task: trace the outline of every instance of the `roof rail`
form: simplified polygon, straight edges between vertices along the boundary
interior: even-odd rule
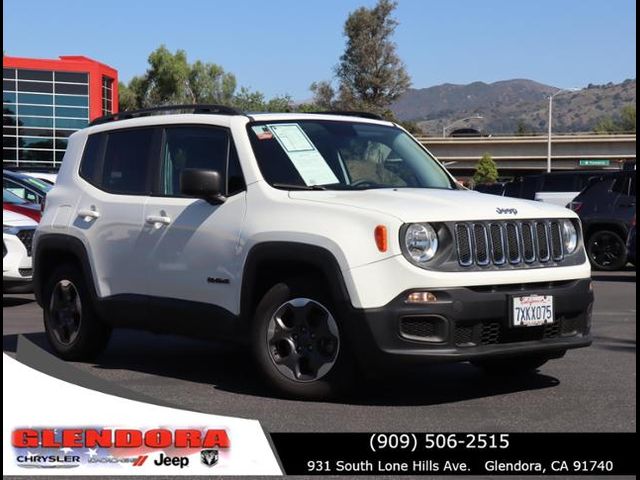
[[[229,115],[242,115],[244,113],[229,106],[210,104],[183,104],[179,105],[168,105],[129,111],[124,111],[100,117],[90,122],[89,126],[97,125],[113,121],[142,117],[147,116],[151,116],[160,112],[177,111],[182,110],[188,113],[199,113]]]
[[[379,120],[384,120],[384,118],[377,114],[369,112],[361,111],[337,110],[331,110],[329,111],[320,111],[304,112],[306,113],[319,114],[338,115],[359,117],[372,119]]]

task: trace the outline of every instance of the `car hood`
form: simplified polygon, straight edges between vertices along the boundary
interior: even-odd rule
[[[3,209],[3,225],[14,227],[25,226],[36,226],[37,224],[35,221],[28,217],[19,213]]]
[[[443,221],[453,221],[534,218],[563,218],[576,217],[575,213],[565,208],[540,202],[480,193],[468,190],[459,190],[399,188],[390,189],[373,189],[357,191],[290,191],[289,196],[294,199],[340,205],[380,212],[397,218],[404,222]]]

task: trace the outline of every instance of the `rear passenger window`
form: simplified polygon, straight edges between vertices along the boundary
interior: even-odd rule
[[[629,177],[625,175],[619,175],[615,180],[611,188],[612,191],[621,194],[628,195],[629,189]]]
[[[165,129],[165,145],[163,154],[161,191],[163,195],[174,196],[182,196],[180,189],[180,175],[182,170],[188,168],[214,170],[218,171],[223,178],[227,172],[227,161],[229,153],[230,143],[229,133],[225,130],[211,127],[200,127],[189,126],[185,127],[174,127]]]
[[[150,162],[154,159],[152,150],[154,134],[154,128],[137,129],[108,132],[89,136],[86,144],[80,169],[80,175],[93,185],[109,193],[135,195],[148,195],[151,190],[151,175]]]

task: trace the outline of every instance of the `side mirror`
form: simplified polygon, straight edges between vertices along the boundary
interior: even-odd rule
[[[226,199],[225,194],[224,183],[219,172],[215,170],[195,169],[185,169],[181,171],[180,180],[180,189],[181,193],[187,196],[203,199],[212,204],[222,204]]]

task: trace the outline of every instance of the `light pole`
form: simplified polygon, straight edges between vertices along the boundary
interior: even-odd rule
[[[552,94],[548,96],[549,101],[548,118],[548,127],[547,150],[547,172],[551,172],[551,149],[552,139],[551,141],[552,133],[552,120],[553,98],[562,93],[569,92],[573,92],[578,90],[578,88],[568,88],[566,89],[561,89]]]
[[[482,115],[477,114],[477,115],[456,120],[452,122],[447,125],[443,126],[442,131],[442,137],[445,138],[446,136],[446,130],[458,123],[463,122],[468,120],[479,119],[483,119]]]

